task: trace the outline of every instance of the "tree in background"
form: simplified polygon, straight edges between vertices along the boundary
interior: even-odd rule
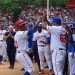
[[[22,9],[22,7],[26,6],[24,5],[29,5],[42,6],[46,6],[47,0],[0,0],[0,10],[1,10],[5,12],[13,12],[13,14],[15,18],[16,21],[16,19],[20,13]],[[50,5],[57,6],[64,6],[68,0],[50,0]]]
[[[5,10],[12,11],[12,9],[18,8],[19,7],[23,7],[25,5],[29,5],[42,6],[46,6],[46,4],[47,0],[0,0],[0,9],[4,10],[5,12]],[[65,5],[67,1],[70,1],[68,0],[50,0],[50,5],[57,6],[61,6]]]

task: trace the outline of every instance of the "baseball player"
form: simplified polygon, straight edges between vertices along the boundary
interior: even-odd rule
[[[25,22],[23,20],[19,19],[16,23],[16,27],[18,31],[16,32],[15,39],[15,44],[17,48],[17,51],[16,58],[24,67],[25,72],[24,75],[32,75],[33,67],[32,61],[31,60],[27,53],[28,53],[28,34],[27,36],[28,32],[26,29],[25,24]]]
[[[7,57],[6,56],[6,44],[4,40],[4,35],[6,31],[7,30],[3,30],[1,24],[0,26],[0,63],[4,62],[3,61],[3,58]]]
[[[54,17],[52,20],[53,24],[54,22],[53,26],[49,26],[48,28],[48,32],[51,33],[51,37],[50,46],[52,54],[52,60],[53,68],[55,75],[65,75],[63,74],[65,59],[66,53],[66,49],[65,36],[66,32],[64,28],[61,24],[61,19],[58,17]]]
[[[44,64],[45,60],[44,62],[44,56],[45,58],[50,71],[51,74],[52,72],[52,66],[50,53],[47,40],[47,35],[46,37],[47,31],[42,28],[42,23],[39,23],[38,28],[38,30],[34,33],[33,37],[33,41],[37,41],[38,51],[40,61],[41,73],[44,73]]]
[[[68,54],[69,66],[69,75],[75,75],[75,24],[72,24],[72,27],[69,28],[72,29],[68,31],[68,46],[67,49],[68,47],[67,51],[68,49]]]

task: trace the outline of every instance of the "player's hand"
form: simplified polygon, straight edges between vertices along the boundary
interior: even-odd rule
[[[18,47],[18,45],[16,41],[14,45],[17,49]]]

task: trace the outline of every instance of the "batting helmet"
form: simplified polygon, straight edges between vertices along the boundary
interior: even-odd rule
[[[17,20],[15,24],[17,29],[21,29],[21,28],[25,27],[25,21],[21,19],[20,19],[18,20]]]

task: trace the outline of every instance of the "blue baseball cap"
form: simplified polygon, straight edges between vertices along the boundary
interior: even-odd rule
[[[60,25],[61,25],[61,18],[57,17],[54,17],[53,19],[53,23]]]
[[[53,23],[56,24],[61,25],[61,23],[62,21],[60,17],[52,17],[54,18],[50,18],[48,19],[49,23]]]

